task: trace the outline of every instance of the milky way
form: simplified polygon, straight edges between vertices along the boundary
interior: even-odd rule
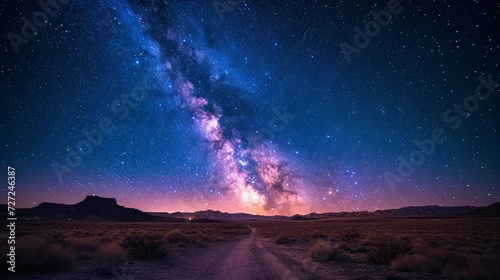
[[[277,148],[271,148],[265,142],[261,134],[253,135],[238,129],[238,126],[248,128],[250,124],[244,121],[241,115],[224,122],[220,120],[227,120],[227,109],[220,104],[212,95],[224,95],[224,91],[219,91],[213,83],[218,83],[220,79],[214,71],[210,62],[205,57],[204,50],[199,50],[176,36],[174,31],[168,30],[168,44],[176,46],[175,52],[181,57],[170,58],[168,54],[161,55],[165,60],[160,62],[165,66],[159,76],[161,80],[163,75],[173,80],[174,91],[168,94],[178,97],[183,101],[179,105],[189,112],[204,144],[215,172],[213,179],[216,186],[212,191],[228,196],[229,200],[236,202],[240,211],[263,213],[270,212],[292,214],[300,210],[300,195],[296,192],[301,189],[294,180],[294,172],[287,162],[285,158],[278,156]],[[190,67],[203,68],[211,78],[204,88],[196,88],[182,70]],[[238,95],[232,95],[232,104],[241,102]],[[203,94],[208,90],[211,94]]]

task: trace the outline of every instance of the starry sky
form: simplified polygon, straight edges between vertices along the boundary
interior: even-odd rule
[[[499,141],[500,106],[499,27],[500,5],[495,1],[399,1],[260,1],[256,0],[212,1],[62,0],[42,6],[35,1],[5,1],[1,5],[1,95],[0,150],[4,183],[8,166],[16,167],[18,207],[31,207],[43,202],[75,203],[92,194],[117,198],[119,204],[147,211],[191,211],[211,209],[223,211],[289,215],[299,213],[387,209],[415,205],[488,205],[500,200],[500,152]]]

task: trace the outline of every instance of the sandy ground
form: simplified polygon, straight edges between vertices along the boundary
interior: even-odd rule
[[[270,240],[259,236],[256,229],[252,227],[252,234],[238,241],[211,243],[198,247],[176,248],[167,259],[154,261],[141,261],[133,260],[124,265],[121,271],[116,271],[114,276],[98,276],[91,260],[79,260],[74,263],[74,269],[68,272],[27,275],[7,279],[54,279],[58,280],[87,279],[113,279],[128,280],[151,279],[177,279],[181,280],[196,279],[280,279],[284,280],[315,279],[333,279],[337,280],[350,279],[418,279],[434,280],[443,279],[438,275],[410,272],[412,273],[399,273],[382,266],[376,266],[367,264],[361,260],[354,258],[348,260],[319,263],[311,261],[307,256],[307,248],[303,245],[277,245]]]

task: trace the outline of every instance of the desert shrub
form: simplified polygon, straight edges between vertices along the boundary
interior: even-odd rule
[[[312,247],[310,247],[308,251],[308,255],[312,258],[312,260],[319,262],[330,261],[338,259],[340,255],[340,251],[336,248],[335,248],[327,242],[325,241],[315,243]]]
[[[82,238],[74,238],[70,241],[71,245],[71,248],[75,251],[80,253],[83,252],[87,253],[90,252],[94,252],[98,249],[99,245],[99,241],[95,238],[91,237],[86,237]]]
[[[73,237],[69,239],[70,248],[76,255],[78,260],[88,259],[92,258],[95,253],[100,245],[98,240],[96,238],[92,237],[85,237],[77,238]]]
[[[16,272],[27,272],[50,271],[66,270],[70,268],[74,257],[72,253],[57,244],[50,243],[44,238],[33,236],[27,236],[19,239],[16,248]]]
[[[342,250],[350,252],[354,251],[352,247],[347,244],[343,243],[344,244],[340,244],[338,248]]]
[[[461,254],[453,252],[448,252],[444,250],[428,249],[428,250],[412,255],[401,256],[391,263],[391,268],[400,271],[419,271],[431,273],[438,273],[449,279],[463,280],[468,279],[488,280],[491,279],[500,279],[500,271],[497,265],[498,261],[492,261],[488,262],[484,260],[481,262],[468,258]]]
[[[274,239],[276,240],[274,240],[276,244],[288,244],[292,241],[291,240],[288,236],[284,235],[279,235],[279,236]]]
[[[496,260],[495,263],[481,263],[474,261],[467,266],[447,265],[440,274],[449,279],[460,280],[495,280],[500,279],[500,269],[498,266],[498,260]]]
[[[172,244],[183,243],[189,243],[191,242],[191,238],[187,235],[181,232],[180,230],[176,229],[167,233],[165,239],[166,239],[168,243]]]
[[[48,241],[49,243],[56,244],[60,245],[62,248],[67,249],[71,247],[71,242],[67,239],[64,237],[62,233],[55,233],[57,234],[53,234],[51,238]]]
[[[107,236],[102,236],[104,237],[99,237],[98,240],[99,243],[102,244],[107,244],[111,243],[112,239],[113,240],[112,238]]]
[[[366,246],[375,246],[376,244],[377,243],[373,240],[369,239],[365,240],[361,243],[361,245]]]
[[[193,244],[201,245],[205,242],[204,241],[208,240],[208,237],[203,234],[202,232],[198,231],[198,232],[194,234],[189,236],[189,238]]]
[[[410,239],[406,238],[400,238],[394,237],[385,236],[378,238],[375,242],[375,247],[368,251],[367,255],[369,261],[375,264],[379,264],[388,265],[394,260],[400,256],[412,254],[413,250],[413,246]]]
[[[318,230],[315,230],[312,234],[308,235],[308,237],[312,237],[314,239],[327,239],[328,236],[322,232]]]
[[[440,271],[439,264],[436,262],[432,262],[431,260],[420,254],[414,254],[408,255],[398,257],[398,258],[391,262],[391,268],[395,270],[405,272],[412,271],[416,271],[431,272],[435,273]]]
[[[427,247],[432,248],[439,248],[439,243],[437,241],[433,240],[427,240],[426,245]]]
[[[368,252],[368,249],[366,247],[362,246],[360,248],[359,246],[356,250],[357,253],[364,253]]]
[[[341,232],[341,236],[342,240],[347,241],[351,241],[361,239],[362,237],[361,233],[357,230],[355,229],[351,229],[349,230],[345,230]]]
[[[99,273],[103,275],[111,275],[113,270],[117,270],[119,266],[126,262],[128,258],[128,254],[119,244],[115,243],[108,243],[99,248],[97,253],[96,258],[99,264],[98,269]]]
[[[163,236],[159,234],[155,234],[151,235],[143,234],[132,233],[128,235],[125,235],[124,240],[120,244],[123,248],[127,249],[131,256],[138,258],[144,259],[151,258],[159,258],[164,257],[166,253],[166,249],[165,245],[163,241]]]

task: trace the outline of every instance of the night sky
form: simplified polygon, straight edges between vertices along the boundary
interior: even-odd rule
[[[61,0],[43,8],[35,1],[4,1],[1,5],[1,94],[0,151],[3,170],[0,176],[6,182],[7,166],[15,166],[17,176],[16,207],[31,207],[43,202],[75,203],[92,194],[117,198],[119,204],[147,211],[191,211],[211,209],[232,212],[276,214],[387,209],[415,205],[468,205],[485,206],[500,200],[500,85],[499,48],[500,4],[496,1],[428,1],[311,1],[189,1]],[[6,197],[6,184],[1,184]]]

